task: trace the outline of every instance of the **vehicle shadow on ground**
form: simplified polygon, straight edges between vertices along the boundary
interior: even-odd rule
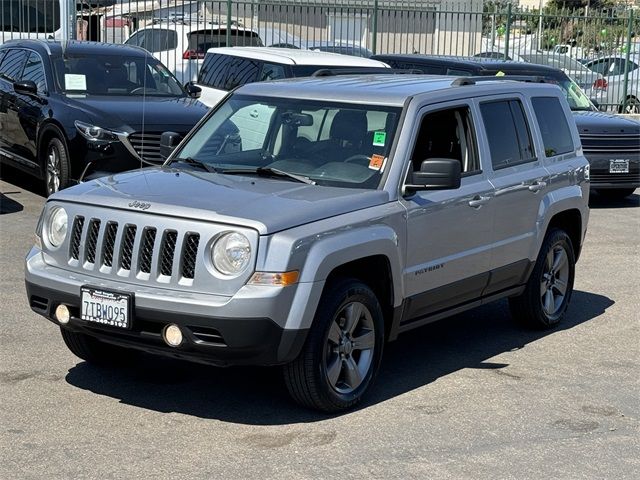
[[[597,194],[591,194],[589,200],[589,207],[593,209],[605,209],[614,208],[618,209],[623,208],[629,208],[640,207],[640,194],[633,194],[627,197],[620,199],[613,199]]]
[[[225,369],[142,355],[137,364],[126,369],[112,369],[96,367],[82,362],[69,370],[65,380],[73,386],[117,399],[126,404],[160,412],[176,412],[197,417],[250,425],[277,425],[320,421],[331,417],[301,408],[290,400],[278,368],[236,367]],[[380,373],[372,390],[360,409],[382,402],[428,384],[437,379],[464,368],[483,368],[500,369],[508,365],[484,362],[501,353],[523,348],[528,344],[559,331],[574,328],[603,314],[614,302],[605,296],[576,290],[567,317],[560,328],[546,331],[532,331],[519,328],[511,322],[506,301],[491,304],[416,330],[387,345]]]
[[[24,208],[22,204],[10,198],[1,192],[0,193],[0,215],[15,213],[22,211]],[[9,194],[12,192],[4,192]]]
[[[0,179],[11,184],[13,192],[23,189],[40,196],[44,196],[44,186],[43,181],[36,178],[10,166],[2,165],[0,168]],[[10,192],[1,192],[7,194]]]

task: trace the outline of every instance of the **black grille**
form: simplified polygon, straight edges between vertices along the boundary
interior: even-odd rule
[[[592,185],[596,186],[600,183],[620,184],[633,183],[640,183],[640,174],[638,173],[623,174],[601,173],[593,173],[593,170],[590,176],[590,180]]]
[[[150,132],[152,133],[144,132],[146,133],[133,133],[127,138],[138,155],[145,160],[158,163],[163,162],[160,153],[160,145],[161,133]]]
[[[183,246],[182,255],[182,275],[184,278],[193,279],[194,277],[197,254],[199,243],[200,235],[191,233],[186,235]]]
[[[123,235],[121,257],[120,265],[122,269],[126,270],[130,270],[134,244],[137,227],[132,225],[127,225]]]
[[[91,263],[95,263],[96,247],[101,221],[97,219],[90,220],[89,228],[87,236],[86,244],[85,257],[86,262]]]
[[[108,222],[106,228],[103,245],[103,264],[108,267],[111,267],[113,263],[113,256],[116,236],[118,228],[118,224],[115,222]]]
[[[171,276],[172,272],[172,268],[175,248],[176,244],[177,236],[177,232],[173,230],[166,230],[165,233],[161,250],[161,259],[160,272],[162,275]]]
[[[71,237],[70,250],[70,255],[72,259],[79,260],[79,254],[81,237],[84,223],[84,217],[78,215],[74,220]]]
[[[634,134],[604,134],[600,135],[596,134],[582,134],[580,137],[585,154],[591,153],[608,154],[617,154],[640,153],[640,135]]]
[[[155,242],[156,234],[156,228],[147,228],[144,230],[140,252],[139,267],[141,272],[147,273],[151,273],[152,255]]]

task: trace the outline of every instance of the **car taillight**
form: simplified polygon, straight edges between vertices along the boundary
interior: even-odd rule
[[[593,87],[594,89],[598,89],[605,90],[608,88],[608,81],[607,83],[606,79],[598,79],[594,82]]]
[[[186,50],[183,54],[182,58],[185,59],[189,60],[194,59],[204,59],[205,55],[204,52],[199,52],[195,50]]]

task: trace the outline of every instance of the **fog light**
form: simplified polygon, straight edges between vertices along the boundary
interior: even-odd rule
[[[181,331],[179,327],[175,324],[171,324],[164,329],[163,336],[164,341],[170,346],[175,347],[179,346],[183,340],[183,336]]]
[[[70,312],[67,306],[65,305],[58,305],[55,311],[55,316],[59,323],[64,325],[68,323],[70,319]]]

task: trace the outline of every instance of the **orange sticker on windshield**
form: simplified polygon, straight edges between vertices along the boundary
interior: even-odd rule
[[[370,169],[378,171],[383,169],[386,159],[387,158],[381,155],[375,154],[373,155],[372,155],[370,160],[369,167]]]

